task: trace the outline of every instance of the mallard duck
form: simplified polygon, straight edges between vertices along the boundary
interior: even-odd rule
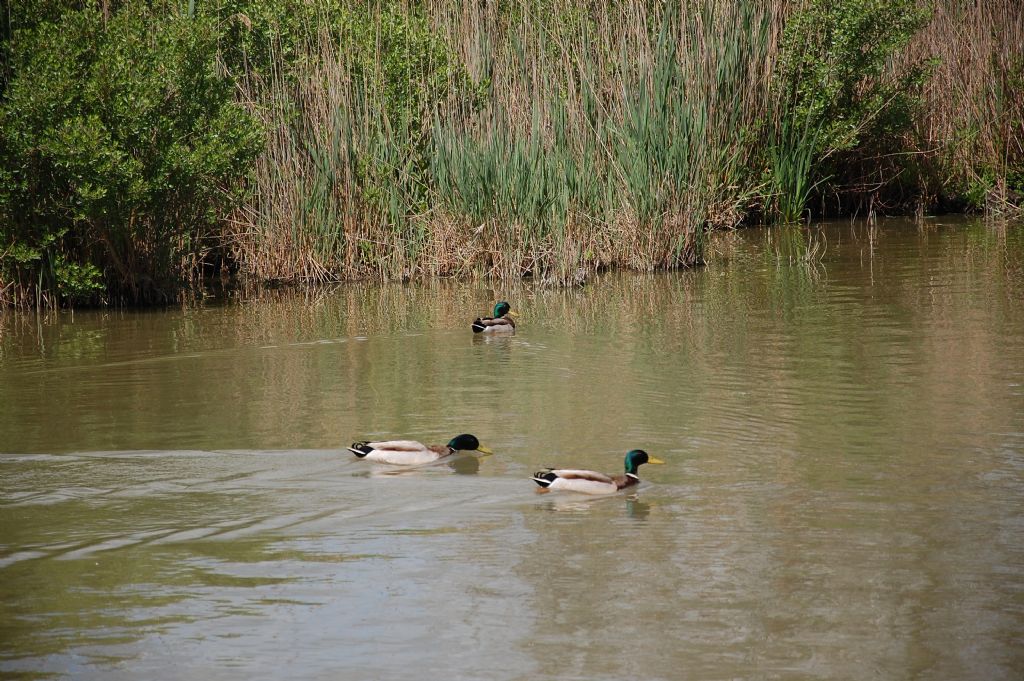
[[[485,454],[493,454],[491,450],[482,445],[476,437],[470,434],[460,434],[449,441],[447,445],[425,445],[417,441],[403,440],[372,442],[361,441],[354,443],[347,449],[357,457],[372,461],[400,465],[417,465],[429,463],[449,457],[457,451],[478,451]]]
[[[566,490],[589,494],[609,494],[639,484],[638,467],[644,463],[661,464],[665,462],[650,455],[642,450],[631,450],[624,457],[625,475],[611,476],[588,470],[560,469],[545,469],[534,474],[532,479],[543,488],[550,490]]]
[[[515,333],[515,324],[510,304],[505,301],[500,301],[494,306],[493,317],[477,318],[472,322],[472,329],[474,333]]]

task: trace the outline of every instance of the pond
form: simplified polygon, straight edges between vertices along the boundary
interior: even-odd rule
[[[955,218],[737,231],[717,236],[705,269],[657,274],[608,273],[573,288],[439,281],[411,284],[359,284],[313,293],[281,293],[173,310],[73,312],[42,318],[6,315],[0,328],[0,674],[83,679],[719,679],[1020,679],[1024,651],[1024,228]],[[441,444],[468,431],[496,452],[409,470],[358,460],[344,449],[355,440],[403,437]],[[640,488],[604,498],[539,492],[530,475],[546,465],[621,472],[624,452],[641,447],[667,464],[640,467]],[[469,322],[505,298],[520,315],[514,337],[474,336]]]

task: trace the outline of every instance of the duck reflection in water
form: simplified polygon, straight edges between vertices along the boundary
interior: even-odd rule
[[[651,505],[647,503],[640,501],[638,497],[635,495],[626,499],[626,508],[628,516],[637,520],[646,520],[650,513],[651,509]]]
[[[586,513],[592,511],[595,504],[607,503],[612,499],[617,499],[618,497],[607,496],[603,497],[582,497],[578,496],[570,497],[554,497],[549,501],[541,505],[542,509],[549,512],[572,513]],[[634,495],[625,498],[625,512],[628,517],[642,521],[647,519],[651,510],[651,505],[640,500],[638,495]]]
[[[471,455],[467,456],[458,457],[446,464],[457,474],[464,475],[474,475],[479,473],[481,458]]]
[[[368,470],[358,472],[354,475],[374,478],[404,476],[418,476],[430,471],[449,470],[458,475],[475,475],[479,473],[481,458],[471,455],[456,455],[450,459],[417,466],[406,467],[376,466]]]
[[[473,346],[486,346],[506,349],[510,348],[514,340],[514,335],[497,335],[475,334],[471,337]]]

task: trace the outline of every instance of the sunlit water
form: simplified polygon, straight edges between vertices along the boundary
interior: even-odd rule
[[[6,316],[0,325],[0,673],[91,679],[1019,679],[1024,677],[1024,228],[940,219],[921,226],[900,222],[750,231],[721,235],[705,269],[654,275],[606,275],[570,290],[448,282],[349,286],[324,294],[265,296],[254,301],[166,311],[73,313],[45,319]],[[460,432],[473,432],[497,454],[402,473],[354,459],[343,447],[353,440],[403,436],[441,444]],[[621,471],[623,453],[640,446],[669,464],[642,467],[638,493],[593,499],[537,493],[530,473],[548,464]],[[481,339],[468,324],[501,297],[521,312],[519,335]]]

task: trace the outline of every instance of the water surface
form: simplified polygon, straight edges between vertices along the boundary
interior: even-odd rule
[[[0,674],[82,679],[736,679],[1020,679],[1024,667],[1024,228],[960,220],[743,231],[719,236],[706,269],[652,275],[608,274],[570,290],[437,281],[414,285],[355,285],[320,294],[281,294],[181,310],[84,312],[0,319]],[[353,440],[404,436],[441,444],[460,432],[474,433],[498,454],[404,472],[355,460],[342,447]],[[536,493],[529,474],[546,465],[620,470],[624,451],[640,446],[669,464],[643,467],[637,493],[597,499]],[[467,327],[500,296],[521,312],[519,335],[482,339]]]

